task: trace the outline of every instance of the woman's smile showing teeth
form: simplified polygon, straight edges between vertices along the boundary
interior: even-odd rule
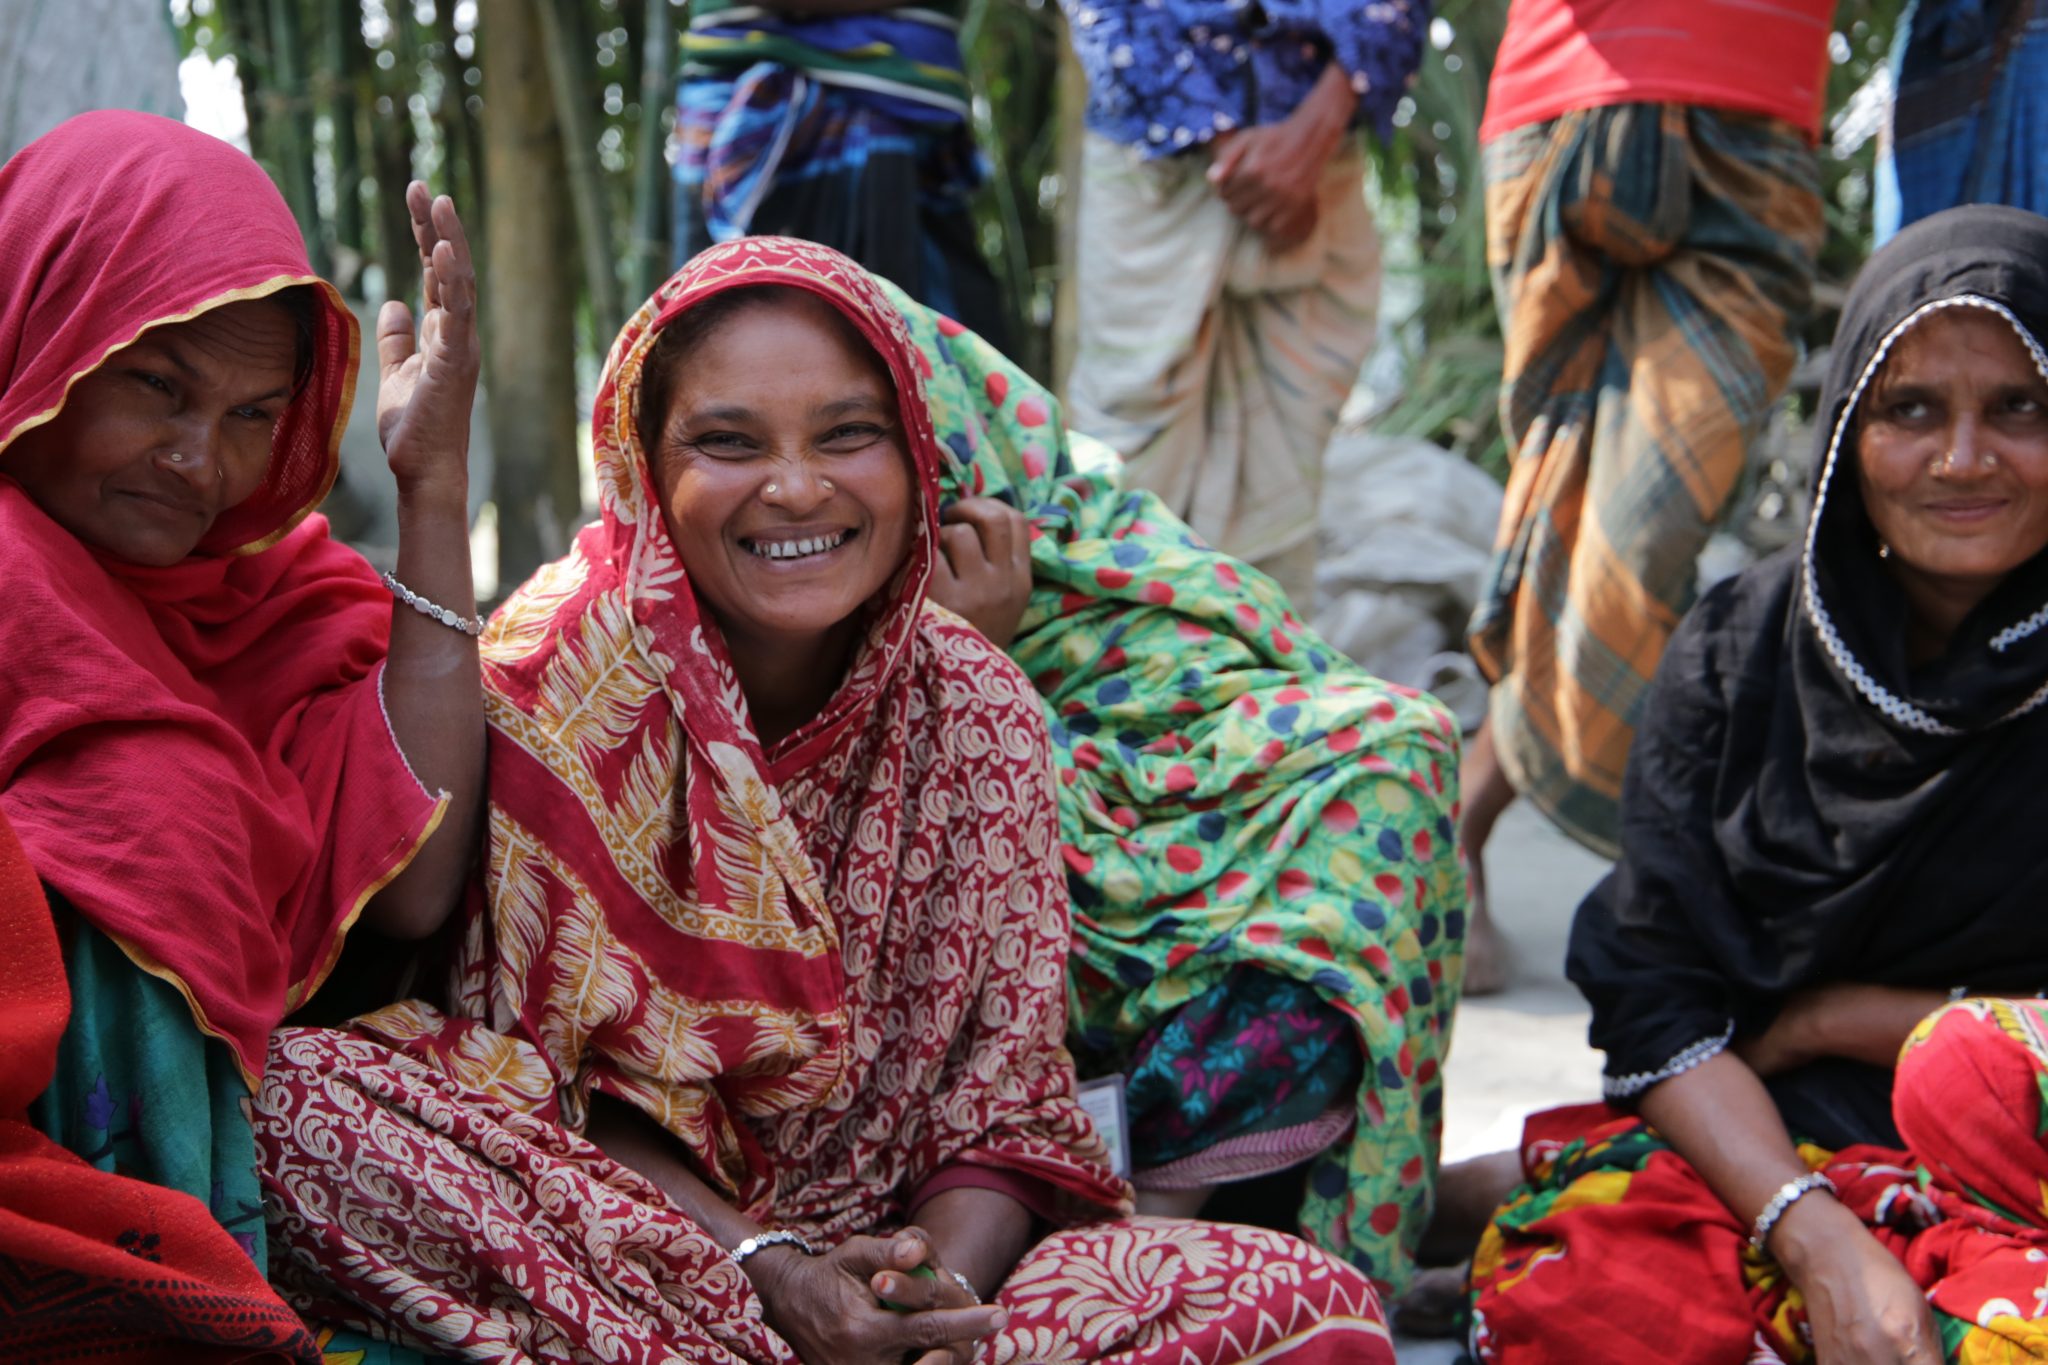
[[[817,557],[838,549],[856,534],[851,528],[835,531],[800,537],[758,537],[742,538],[741,543],[753,556],[778,561],[788,561]]]

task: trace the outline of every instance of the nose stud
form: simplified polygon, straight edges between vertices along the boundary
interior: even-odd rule
[[[775,495],[779,490],[779,485],[772,483],[768,483],[763,489],[764,495]]]
[[[821,479],[821,485],[827,493],[836,491],[836,486],[830,479]]]
[[[172,463],[177,464],[183,463],[185,459],[185,455],[180,452],[171,452],[170,459]]]
[[[1932,460],[1929,467],[1930,473],[1937,475],[1956,472],[1962,465],[1958,451],[1953,448]],[[2000,461],[1995,451],[1984,451],[1982,457],[1985,468],[1997,468]]]

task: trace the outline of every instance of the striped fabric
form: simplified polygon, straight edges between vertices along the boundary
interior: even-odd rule
[[[1816,157],[1796,127],[1760,116],[1662,103],[1585,109],[1509,132],[1486,147],[1488,249],[1506,337],[1501,408],[1515,450],[1490,576],[1469,629],[1472,652],[1492,680],[1492,739],[1512,784],[1576,840],[1612,857],[1622,772],[1646,693],[1670,634],[1696,593],[1696,558],[1740,480],[1749,444],[1788,379],[1823,230]]]
[[[700,75],[727,80],[757,64],[769,63],[802,71],[819,83],[868,92],[900,106],[898,115],[922,121],[959,122],[970,114],[971,90],[963,70],[958,43],[959,23],[942,0],[935,6],[898,8],[874,13],[789,18],[759,7],[735,7],[697,16],[682,39],[684,80]]]
[[[684,38],[674,151],[674,258],[678,265],[711,246],[747,235],[789,235],[829,246],[1002,345],[1011,331],[1007,304],[980,251],[970,200],[985,176],[969,120],[971,97],[950,0],[931,5],[857,14],[786,16],[750,6],[698,15]]]

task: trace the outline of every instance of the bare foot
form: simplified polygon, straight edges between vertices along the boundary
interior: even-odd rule
[[[1466,1305],[1469,1262],[1455,1266],[1418,1270],[1409,1288],[1392,1306],[1392,1324],[1396,1332],[1406,1336],[1424,1339],[1441,1339],[1457,1337],[1460,1315]]]
[[[1176,1190],[1136,1190],[1135,1211],[1142,1215],[1176,1218],[1195,1218],[1214,1191],[1213,1185],[1190,1189]]]
[[[1481,879],[1475,875],[1472,880],[1474,889],[1464,946],[1462,995],[1467,998],[1498,994],[1507,988],[1513,974],[1513,957],[1509,944],[1492,920],[1484,902]]]
[[[1462,799],[1458,836],[1465,857],[1468,882],[1468,909],[1464,949],[1463,993],[1467,998],[1496,994],[1506,989],[1512,974],[1512,957],[1507,942],[1492,920],[1487,896],[1484,850],[1495,823],[1516,795],[1493,747],[1490,727],[1481,728],[1468,741],[1460,776]]]
[[[1418,1248],[1418,1258],[1426,1265],[1443,1266],[1469,1261],[1494,1214],[1524,1177],[1519,1151],[1506,1150],[1447,1165],[1439,1172],[1434,1212]]]

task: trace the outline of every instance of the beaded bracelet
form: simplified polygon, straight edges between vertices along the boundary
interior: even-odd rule
[[[1760,1254],[1765,1254],[1768,1237],[1785,1213],[1799,1200],[1816,1189],[1824,1189],[1832,1195],[1838,1193],[1835,1184],[1823,1173],[1814,1171],[1789,1181],[1779,1188],[1756,1217],[1749,1240],[1752,1247]]]
[[[736,1266],[742,1266],[747,1259],[759,1251],[778,1245],[795,1245],[805,1256],[814,1256],[818,1254],[806,1238],[794,1231],[784,1229],[751,1235],[728,1253],[729,1260]]]
[[[394,573],[386,571],[382,576],[383,584],[402,602],[439,623],[472,637],[479,637],[486,626],[481,615],[466,618],[421,596],[398,580]]]

